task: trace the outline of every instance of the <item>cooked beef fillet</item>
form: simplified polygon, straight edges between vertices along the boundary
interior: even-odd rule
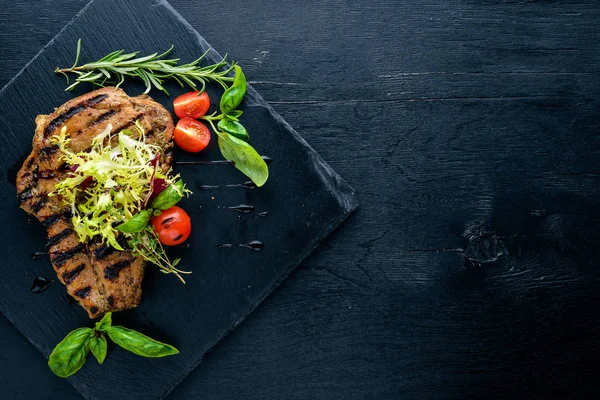
[[[95,318],[107,312],[132,308],[139,304],[141,297],[141,283],[144,273],[144,260],[133,256],[130,251],[118,251],[98,241],[82,243],[74,231],[68,206],[64,204],[58,196],[47,197],[56,184],[66,177],[69,169],[60,158],[60,150],[49,140],[65,126],[70,137],[72,151],[83,151],[90,148],[92,139],[107,128],[111,123],[113,134],[132,127],[137,120],[145,127],[146,142],[161,146],[164,150],[161,161],[163,168],[168,169],[171,164],[173,125],[171,114],[148,96],[128,97],[122,89],[107,87],[86,94],[71,100],[59,107],[51,115],[39,115],[36,119],[36,128],[33,140],[33,149],[17,175],[17,192],[23,209],[37,218],[47,230],[48,241],[47,245],[51,261],[60,281],[66,285],[68,293],[76,299],[86,310],[91,318]],[[119,241],[126,247],[126,241],[122,236]]]

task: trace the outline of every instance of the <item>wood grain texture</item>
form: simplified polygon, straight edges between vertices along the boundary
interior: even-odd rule
[[[216,48],[229,53],[244,66],[252,85],[360,193],[360,209],[173,392],[170,398],[344,398],[578,398],[598,393],[597,371],[600,366],[599,267],[600,87],[600,5],[595,0],[570,2],[397,1],[245,2],[235,4],[210,1],[201,3],[172,0],[172,4]],[[43,1],[35,9],[22,2],[6,2],[0,7],[1,85],[5,82],[83,6],[83,1]],[[41,392],[48,398],[79,398],[67,384],[54,379],[35,350],[31,350],[6,321],[0,326],[4,385],[0,390],[13,398],[36,398]]]

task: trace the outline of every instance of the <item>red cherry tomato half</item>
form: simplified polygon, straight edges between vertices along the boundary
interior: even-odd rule
[[[210,101],[209,96],[206,92],[200,93],[197,91],[193,91],[182,95],[176,98],[173,103],[175,114],[180,118],[192,118],[197,119],[204,115],[208,110],[210,106]]]
[[[200,122],[190,118],[182,118],[177,124],[174,133],[174,140],[179,147],[189,152],[198,152],[204,149],[210,141],[210,132],[207,126]]]
[[[189,216],[181,207],[174,206],[164,211],[158,216],[152,218],[152,226],[162,244],[169,246],[173,246],[181,244],[189,237],[191,230],[191,222]]]

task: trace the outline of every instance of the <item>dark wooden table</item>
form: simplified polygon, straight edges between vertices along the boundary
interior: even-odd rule
[[[172,0],[172,4],[218,51],[227,52],[242,64],[253,87],[358,191],[362,206],[172,393],[170,399],[239,399],[544,398],[553,397],[576,398],[600,394],[600,256],[600,4],[596,1],[444,1],[440,0],[225,2]],[[0,86],[5,84],[88,0],[1,1],[0,6]],[[80,397],[68,383],[53,376],[44,359],[5,318],[0,318],[0,399],[75,399]]]

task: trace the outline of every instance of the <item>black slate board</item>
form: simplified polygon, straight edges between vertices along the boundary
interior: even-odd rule
[[[243,107],[243,120],[252,136],[253,145],[263,154],[273,158],[270,180],[262,189],[249,190],[225,186],[245,182],[244,176],[230,166],[187,166],[175,167],[196,194],[181,204],[190,214],[195,228],[190,240],[191,246],[177,251],[183,260],[180,268],[194,270],[184,287],[174,277],[157,275],[153,267],[148,267],[142,304],[138,309],[114,315],[114,320],[177,346],[181,352],[179,356],[153,360],[140,358],[112,346],[104,366],[100,366],[92,359],[69,381],[87,398],[113,398],[126,394],[129,399],[163,398],[201,361],[203,354],[245,318],[357,205],[354,192],[250,86]],[[12,250],[2,254],[1,262],[3,279],[0,283],[0,310],[47,357],[56,343],[71,329],[91,324],[84,311],[69,299],[64,288],[57,282],[40,295],[29,292],[34,277],[41,275],[54,278],[54,273],[47,259],[33,260],[29,255],[44,248],[45,232],[37,222],[33,222],[20,210],[15,196],[14,177],[23,159],[30,152],[35,116],[40,113],[50,113],[55,106],[92,88],[83,88],[77,93],[64,93],[65,81],[52,73],[53,67],[72,64],[76,39],[83,38],[82,62],[94,60],[110,51],[121,48],[149,53],[176,45],[174,55],[190,62],[210,46],[167,2],[95,0],[86,6],[0,93],[0,107],[3,111],[0,127],[4,144],[0,151],[5,176],[0,192],[2,220],[12,229],[1,232],[0,242],[11,244]],[[196,159],[210,160],[220,158],[215,142],[201,155],[174,154],[176,161]],[[188,90],[170,86],[172,97],[152,92],[153,97],[169,109],[172,98]],[[227,208],[241,203],[253,204],[257,211],[247,215],[238,215]],[[261,239],[266,246],[259,253],[235,245]],[[130,96],[142,93],[142,85],[128,83],[123,87]],[[214,62],[222,57],[212,49],[207,61]],[[218,243],[233,243],[233,248],[217,248]],[[220,94],[216,88],[208,88],[214,99]],[[201,185],[219,185],[214,189],[202,190]]]

